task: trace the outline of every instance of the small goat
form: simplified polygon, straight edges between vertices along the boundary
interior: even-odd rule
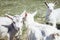
[[[26,26],[28,28],[29,32],[28,32],[28,35],[30,35],[31,34],[32,35],[31,33],[35,34],[35,37],[36,39],[33,40],[42,40],[45,39],[46,40],[47,36],[52,35],[52,37],[54,36],[55,37],[55,35],[52,35],[52,34],[56,34],[57,33],[58,34],[59,33],[59,30],[56,29],[55,27],[46,24],[40,24],[34,21],[34,17],[36,15],[36,12],[34,12],[33,14],[30,14],[30,13],[25,13],[25,17],[24,17],[25,22],[24,22],[26,24]],[[30,36],[29,36],[30,37]],[[50,37],[49,37],[50,38]],[[53,40],[53,39],[52,40]]]
[[[47,10],[46,17],[47,22],[52,23],[55,28],[56,26],[56,24],[60,24],[60,8],[56,9],[54,9],[55,3],[49,3],[45,2],[46,6],[47,6]]]
[[[0,30],[2,31],[0,31],[2,36],[7,35],[5,34],[7,34],[8,38],[8,40],[13,40],[13,38],[15,35],[20,29],[20,27],[24,26],[23,25],[22,21],[22,17],[21,16],[17,16],[11,17],[10,15],[6,15],[8,18],[12,20],[12,23],[8,25],[6,25],[2,24]],[[5,30],[4,31],[4,29],[5,29]],[[4,34],[4,35],[3,35],[3,34]]]
[[[33,12],[35,13],[31,15],[30,13],[25,13],[24,22],[26,26],[26,27],[29,31],[28,32],[28,40],[42,40],[43,39],[42,36],[40,29],[37,27],[36,26],[34,22],[33,16],[36,15],[37,11],[35,12]]]

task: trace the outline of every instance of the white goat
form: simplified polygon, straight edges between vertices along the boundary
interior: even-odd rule
[[[3,36],[4,38],[4,35],[8,34],[7,35],[9,40],[13,40],[13,38],[18,31],[19,30],[20,30],[23,25],[23,22],[21,21],[23,21],[21,16],[14,16],[12,17],[9,15],[6,16],[11,19],[12,23],[8,25],[0,24],[1,25],[0,28],[1,26],[0,31],[1,36],[2,34],[1,38]]]
[[[27,28],[28,28],[29,32],[28,33],[29,36],[31,32],[31,30],[33,34],[35,34],[36,40],[43,40],[43,36],[45,40],[48,40],[46,39],[48,36],[52,35],[52,37],[49,37],[50,39],[51,40],[52,37],[53,37],[53,35],[52,34],[58,34],[59,33],[59,30],[56,29],[56,28],[49,25],[46,25],[46,24],[40,24],[34,21],[34,17],[36,15],[36,12],[32,14],[28,13],[25,14],[25,18],[24,19],[25,19],[25,22],[24,22],[26,25]],[[54,36],[55,37],[55,35]],[[54,39],[54,38],[52,40]],[[37,35],[38,35],[38,36]]]
[[[29,32],[28,30],[28,40],[42,40],[43,38],[40,30],[37,26],[36,28],[36,23],[35,25],[33,17],[37,12],[37,11],[33,13],[35,14],[32,14],[28,13],[30,14],[26,13],[25,14],[24,20],[25,20],[24,23],[25,23],[27,28],[28,28]],[[26,21],[25,19],[26,18]],[[34,36],[34,37],[33,38],[33,36]]]
[[[0,17],[0,25],[10,25],[12,22],[12,20],[7,17]],[[14,15],[14,16],[8,15],[12,18],[15,16],[17,18],[18,18],[18,16],[21,18],[18,20],[23,20],[21,19],[25,16],[23,14],[25,13],[25,9],[21,15]],[[22,35],[22,27],[20,27],[20,35]],[[9,14],[4,14],[7,15]],[[16,20],[16,19],[15,18],[15,20]],[[21,24],[20,23],[20,25],[21,25]]]
[[[55,3],[49,3],[45,2],[46,6],[47,6],[47,10],[46,17],[47,22],[52,23],[55,28],[56,26],[56,24],[60,24],[60,8],[56,9],[54,9]]]

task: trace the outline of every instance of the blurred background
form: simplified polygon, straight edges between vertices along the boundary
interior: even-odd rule
[[[44,19],[45,16],[47,7],[45,6],[44,1],[47,1],[48,3],[53,2],[53,3],[57,1],[57,3],[55,7],[55,9],[58,8],[60,8],[60,0],[0,0],[0,16],[4,16],[4,14],[9,13],[7,14],[14,15],[18,14],[19,16],[25,9],[28,13],[29,12],[33,13],[34,11],[38,10],[38,12],[36,16],[35,17],[35,21],[39,22],[40,23],[45,23],[45,17]],[[25,38],[25,34],[22,39],[22,40],[26,40],[23,38]],[[25,28],[24,30],[26,30]]]
[[[56,2],[57,1],[57,3],[55,7],[55,8],[59,8],[60,6],[60,0],[4,0],[0,0],[0,16],[4,16],[4,14],[9,13],[7,14],[13,15],[20,14],[25,10],[28,12],[33,12],[37,10],[38,10],[38,12],[36,16],[35,15],[36,22],[38,19],[38,22],[43,23],[44,22],[44,18],[46,13],[46,8],[47,8],[44,3],[44,1],[47,1],[48,3],[51,2]],[[39,18],[44,17],[41,19]],[[37,17],[38,17],[38,18],[37,19]]]

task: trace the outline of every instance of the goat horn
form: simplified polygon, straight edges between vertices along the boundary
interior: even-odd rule
[[[13,20],[13,17],[11,15],[5,14],[5,17],[6,15],[9,19]]]
[[[47,2],[44,2],[47,7],[49,8],[49,5],[48,7]]]

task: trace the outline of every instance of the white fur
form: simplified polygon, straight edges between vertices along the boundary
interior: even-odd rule
[[[28,33],[29,36],[32,30],[33,33],[35,33],[36,40],[40,40],[41,39],[42,40],[43,37],[44,37],[44,40],[47,36],[57,33],[60,31],[56,29],[55,27],[49,25],[46,25],[46,24],[40,24],[34,21],[34,15],[36,15],[36,12],[32,14],[29,13],[27,13],[27,16],[25,21],[26,26],[28,29],[30,31]],[[44,31],[44,34],[42,35],[41,31]],[[38,37],[37,35],[39,35]],[[45,36],[42,36],[45,35]],[[34,15],[33,14],[34,14]]]
[[[55,4],[53,3],[47,3],[47,6],[50,8],[47,8],[46,18],[47,22],[52,23],[55,28],[56,26],[56,24],[60,24],[60,8],[54,9]]]
[[[29,37],[33,35],[30,33],[32,32],[34,34],[36,39],[35,40],[42,40],[43,39],[42,36],[40,29],[37,27],[36,26],[34,22],[33,16],[36,15],[37,11],[35,12],[33,12],[35,13],[31,15],[30,13],[28,14],[27,15],[26,21],[25,22],[26,26],[28,29],[29,30],[28,33],[29,38],[31,39],[28,40],[34,40],[33,37],[31,38]],[[30,35],[30,34],[31,34],[32,35]]]
[[[12,23],[12,20],[6,17],[0,17],[0,25],[4,24],[2,25],[8,25]]]
[[[0,25],[0,39],[6,39],[6,37],[8,36],[8,32],[7,34],[8,30],[8,29],[3,26]],[[9,40],[8,37],[7,39]]]
[[[23,25],[23,22],[22,22],[23,20],[22,20],[23,18],[22,16],[19,15],[16,15],[11,17],[10,15],[6,15],[7,17],[0,17],[0,25],[10,25],[14,20],[15,24],[14,24],[16,30],[18,30],[19,27],[19,30],[18,33],[16,35],[18,35],[18,33],[20,33],[19,35],[22,35],[22,30],[21,30]],[[4,37],[7,35],[9,39],[10,36],[9,36],[9,33],[7,33],[8,32],[8,29],[3,26],[0,26],[0,35],[2,39]],[[11,19],[11,18],[13,18]],[[13,19],[13,20],[12,20]]]

